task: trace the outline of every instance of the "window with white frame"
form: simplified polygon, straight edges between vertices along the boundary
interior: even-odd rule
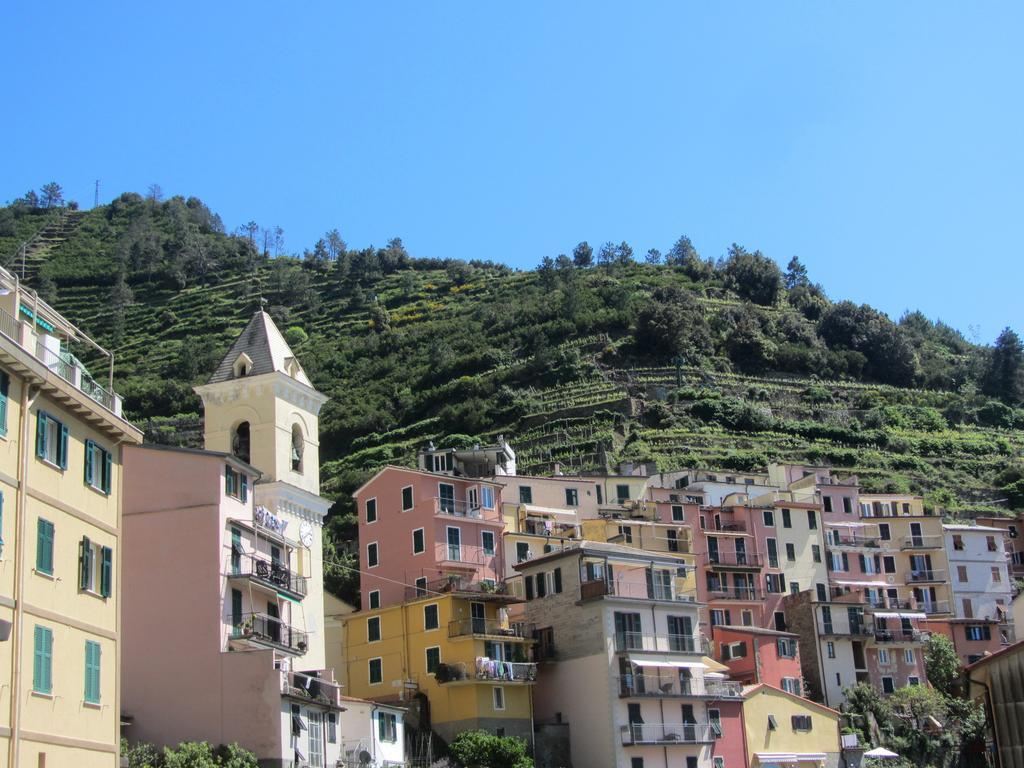
[[[379,566],[379,546],[377,542],[372,542],[367,545],[367,568],[373,568]]]
[[[397,740],[397,717],[394,713],[377,712],[378,722],[378,740],[387,743],[395,743]]]
[[[878,649],[878,660],[879,664],[884,665],[889,665],[891,662],[890,657],[890,653],[888,649]]]
[[[425,536],[423,528],[417,528],[412,532],[413,544],[413,554],[421,554],[425,552]]]
[[[377,501],[375,497],[367,500],[365,504],[365,512],[366,522],[369,524],[377,521]]]
[[[368,594],[368,601],[370,609],[376,609],[380,607],[380,590],[371,590]]]
[[[831,641],[826,642],[827,656],[828,659],[836,659],[835,643]]]
[[[381,619],[378,615],[367,619],[367,642],[377,642],[381,640]]]
[[[797,696],[801,695],[800,682],[798,678],[784,677],[782,680],[782,689],[789,693]]]
[[[492,697],[493,709],[496,711],[501,711],[505,709],[505,701],[504,688],[500,686],[496,686],[492,688]]]
[[[906,648],[904,651],[905,663],[909,665],[913,665],[916,663],[916,659],[914,649],[910,648]]]
[[[908,676],[907,682],[908,686],[920,686],[920,680],[918,676]]]
[[[381,684],[383,681],[383,666],[381,657],[368,659],[368,679],[370,685]]]
[[[435,674],[441,663],[441,650],[439,646],[433,646],[425,649],[425,666],[427,674]]]
[[[494,489],[489,486],[481,486],[481,499],[483,508],[488,509],[494,509]]]
[[[323,768],[324,764],[324,735],[322,713],[309,709],[307,718],[308,726],[309,754],[309,764],[310,768]]]

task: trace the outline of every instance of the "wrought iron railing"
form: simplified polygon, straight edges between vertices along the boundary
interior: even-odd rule
[[[308,647],[308,637],[306,632],[292,627],[284,622],[279,618],[272,617],[265,614],[247,613],[234,618],[231,630],[232,639],[246,639],[264,644],[268,644],[299,653],[304,653]]]
[[[622,744],[627,745],[646,744],[669,745],[675,744],[682,745],[709,743],[713,741],[715,737],[713,726],[709,723],[652,724],[640,723],[632,723],[621,726]]]
[[[294,595],[303,596],[307,595],[307,587],[308,577],[300,576],[283,564],[257,557],[251,554],[233,555],[230,565],[229,576],[234,577],[247,577],[276,589],[284,590]]]

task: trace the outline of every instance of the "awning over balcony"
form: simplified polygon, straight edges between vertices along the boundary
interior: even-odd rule
[[[808,762],[823,761],[827,758],[825,753],[755,753],[755,756],[761,766],[767,766],[775,764],[794,764],[802,762]]]
[[[838,521],[834,522],[830,521],[825,521],[825,527],[859,528],[867,527],[871,524],[856,522],[852,522]]]
[[[527,504],[523,504],[519,507],[529,515],[533,514],[540,515],[555,515],[571,517],[575,519],[578,515],[575,511],[564,509],[539,506]]]
[[[881,618],[886,619],[890,618],[899,619],[923,619],[927,618],[926,614],[921,612],[880,612],[876,611],[873,615],[877,618]]]
[[[695,668],[706,669],[707,665],[701,662],[672,660],[659,656],[639,654],[630,654],[629,657],[630,662],[639,666],[648,667],[681,668]]]
[[[855,586],[878,587],[886,587],[890,586],[887,582],[881,581],[851,581],[837,580],[832,583],[841,586]]]

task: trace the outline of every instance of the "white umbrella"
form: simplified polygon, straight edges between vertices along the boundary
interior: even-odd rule
[[[899,758],[898,754],[882,747],[878,747],[864,753],[862,757],[869,758],[880,758],[884,759],[893,758]]]

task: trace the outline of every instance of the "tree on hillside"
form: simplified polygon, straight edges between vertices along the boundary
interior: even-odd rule
[[[699,260],[699,256],[690,239],[686,236],[682,234],[666,255],[665,263],[676,266],[683,266],[687,261],[695,259]]]
[[[617,247],[610,241],[608,241],[603,244],[598,252],[597,259],[598,266],[610,267],[615,260],[617,252]]]
[[[656,248],[650,248],[645,256],[645,263],[656,265],[662,263],[662,253]]]
[[[680,355],[691,361],[695,361],[711,350],[711,335],[705,314],[692,294],[673,287],[655,289],[650,301],[646,303],[637,316],[635,337],[638,349],[644,353],[667,359]]]
[[[41,191],[41,207],[48,209],[62,206],[64,202],[63,194],[61,186],[56,182],[51,182],[42,186]]]
[[[593,248],[585,241],[581,241],[572,251],[574,265],[581,268],[586,268],[592,266],[593,262]]]
[[[125,310],[134,300],[133,292],[126,282],[125,272],[121,271],[111,290],[110,299],[112,322],[112,334],[116,344],[122,339],[125,328]]]
[[[618,266],[626,266],[631,263],[633,256],[633,249],[623,240],[615,249],[614,263]]]
[[[1011,404],[1020,402],[1024,393],[1024,347],[1019,336],[1007,326],[1000,334],[990,354],[982,385],[985,393]]]
[[[952,642],[944,635],[933,633],[928,639],[925,649],[925,662],[927,679],[936,689],[946,695],[954,695],[954,688],[958,686],[961,666],[959,657]]]
[[[794,255],[789,262],[784,277],[785,287],[790,290],[794,289],[798,286],[806,286],[810,284],[807,270],[798,257]]]
[[[917,362],[914,351],[899,328],[884,314],[866,305],[859,306],[849,301],[843,301],[830,307],[823,315],[818,327],[818,333],[832,350],[849,350],[863,357],[864,372],[879,381],[900,386],[912,386],[917,375]]]
[[[164,194],[162,188],[159,184],[153,183],[147,189],[146,199],[153,203],[158,203],[162,201]]]
[[[347,245],[342,238],[338,228],[334,228],[326,233],[325,238],[329,258],[333,261],[337,260],[347,249]]]
[[[759,251],[749,252],[742,247],[734,243],[729,249],[727,256],[722,265],[727,287],[742,298],[763,305],[773,305],[777,300],[782,284],[782,276],[777,264]]]

